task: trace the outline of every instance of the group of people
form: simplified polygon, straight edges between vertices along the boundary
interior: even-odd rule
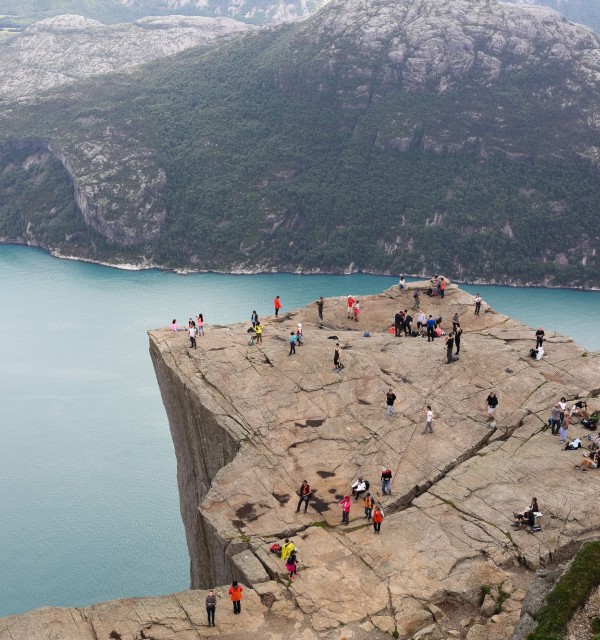
[[[354,319],[357,323],[359,319],[360,309],[360,302],[351,295],[349,295],[347,299],[347,319]]]
[[[199,313],[195,319],[190,317],[187,330],[190,341],[190,348],[197,349],[196,336],[204,336],[204,321],[203,314]],[[171,328],[173,331],[177,332],[183,328],[179,326],[176,319],[172,319]]]
[[[228,593],[233,606],[233,613],[237,615],[241,613],[241,603],[243,596],[243,587],[234,579]],[[217,603],[217,597],[214,591],[210,590],[205,599],[205,604],[207,615],[208,626],[216,626],[215,622],[215,618]]]

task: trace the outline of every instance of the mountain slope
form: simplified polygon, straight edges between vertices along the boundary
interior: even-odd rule
[[[30,144],[32,155],[48,151],[71,181],[79,214],[55,223],[64,239],[51,241],[28,217],[26,202],[36,189],[33,177],[26,195],[16,190],[0,224],[1,236],[99,260],[142,261],[180,268],[329,270],[360,269],[413,272],[439,269],[463,278],[579,285],[600,284],[598,200],[600,42],[592,31],[568,23],[553,11],[488,2],[360,2],[333,2],[305,23],[251,33],[210,50],[192,50],[124,77],[93,81],[38,104],[3,111],[0,129],[13,132],[0,161],[0,173],[7,184],[20,185],[27,158],[12,159]],[[88,234],[77,227],[83,217]]]
[[[135,22],[108,26],[93,20],[74,15],[64,15],[38,22],[21,33],[0,43],[0,97],[19,98],[66,84],[70,84],[88,76],[123,70],[209,42],[219,37],[228,36],[247,29],[249,25],[226,18],[215,18],[174,16],[163,18],[146,18]]]

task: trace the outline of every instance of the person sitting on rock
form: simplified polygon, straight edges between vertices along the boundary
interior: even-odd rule
[[[587,403],[583,400],[577,400],[573,405],[570,410],[570,416],[578,415],[584,418],[590,417],[587,410]]]
[[[584,456],[578,465],[576,465],[580,470],[585,471],[589,470],[590,468],[597,469],[599,465],[600,461],[600,451],[596,451],[591,453],[589,457]]]
[[[527,513],[530,511],[534,513],[540,512],[538,502],[536,497],[533,497],[532,500],[531,505],[526,509],[521,512],[512,514],[517,520],[521,520],[527,517]]]
[[[369,490],[369,482],[363,479],[360,475],[357,480],[353,483],[352,488],[352,494],[357,502],[359,497],[359,496]]]
[[[524,528],[522,527],[528,526],[533,528],[535,525],[535,513],[531,510],[527,510],[523,516],[519,516],[512,525],[515,527]]]

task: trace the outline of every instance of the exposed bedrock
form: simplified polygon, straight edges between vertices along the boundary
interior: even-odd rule
[[[464,330],[459,361],[446,365],[444,341],[412,337],[396,338],[387,331],[396,311],[412,306],[412,285],[404,294],[395,289],[362,299],[359,323],[346,318],[345,298],[327,299],[323,327],[319,326],[315,305],[265,320],[263,345],[251,345],[246,324],[209,327],[193,351],[186,334],[165,329],[150,333],[150,349],[175,442],[182,512],[190,551],[192,586],[207,587],[236,578],[257,587],[268,579],[283,580],[284,566],[268,549],[270,543],[288,535],[299,546],[301,576],[286,588],[317,633],[369,618],[386,631],[397,629],[401,638],[408,638],[427,625],[440,625],[430,607],[460,608],[483,616],[479,609],[482,586],[507,584],[512,604],[486,604],[487,612],[496,607],[493,637],[485,618],[475,618],[461,631],[471,640],[481,637],[510,638],[532,570],[552,562],[600,531],[600,513],[588,475],[573,469],[581,454],[561,451],[560,440],[545,431],[549,408],[560,398],[594,397],[600,386],[600,358],[563,336],[548,334],[544,361],[528,358],[535,331],[485,306],[479,316],[474,315],[472,296],[451,285],[444,299],[421,297],[425,313],[443,317],[442,325],[447,331],[456,312]],[[342,528],[337,503],[360,473],[371,481],[371,493],[385,510],[384,535],[374,536],[358,503],[352,505],[350,526]],[[536,535],[511,529],[512,512],[528,505],[533,494],[543,504],[542,532]],[[316,496],[307,514],[295,512],[296,490],[304,478],[312,484]],[[494,389],[501,399],[493,429],[487,424],[485,398]],[[382,466],[391,466],[394,476],[392,496],[382,496],[378,482]],[[299,322],[304,324],[304,344],[288,357],[288,338]],[[385,419],[385,392],[392,387],[398,397],[393,418]],[[340,343],[345,367],[339,375],[333,370],[334,335]],[[433,405],[434,434],[423,434],[426,404]],[[570,436],[585,434],[582,426],[571,425]]]

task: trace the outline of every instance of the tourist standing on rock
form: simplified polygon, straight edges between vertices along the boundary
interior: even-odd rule
[[[204,330],[205,322],[202,313],[199,313],[196,320],[197,327],[197,331],[199,336],[203,336],[205,335]]]
[[[303,480],[298,492],[299,497],[299,501],[297,507],[296,512],[300,512],[301,507],[304,502],[304,511],[306,514],[310,499],[312,496],[312,490],[306,480]]]
[[[495,392],[491,391],[486,400],[487,404],[487,419],[490,423],[494,418],[494,413],[497,406],[499,402]]]
[[[385,515],[378,504],[374,508],[372,518],[373,518],[374,532],[376,534],[380,533],[381,529],[381,524]]]
[[[262,344],[262,340],[263,328],[260,322],[261,321],[258,321],[254,328],[256,340],[256,344]]]
[[[482,298],[481,296],[478,292],[475,297],[475,312],[474,310],[475,315],[480,315],[480,313]]]
[[[557,404],[551,408],[551,414],[550,421],[551,431],[552,435],[556,435],[559,433],[559,429],[561,424],[561,420],[560,415],[561,414],[559,405]]]
[[[400,337],[401,335],[401,329],[403,320],[401,311],[397,311],[394,317],[394,329],[395,337]]]
[[[409,314],[408,310],[404,310],[404,318],[403,322],[404,334],[406,336],[410,336],[412,331],[412,326],[411,326],[413,319],[411,315]]]
[[[339,503],[339,505],[342,509],[342,524],[349,524],[349,516],[351,505],[351,501],[350,496],[346,495]]]
[[[452,331],[446,338],[447,360],[447,364],[453,363],[454,359],[453,355],[454,343],[454,334]]]
[[[290,356],[296,353],[296,342],[297,338],[295,333],[292,331],[290,334],[289,342],[290,346],[290,350],[288,355]]]
[[[323,322],[323,313],[324,301],[323,296],[319,296],[321,297],[314,303],[317,305],[318,313],[320,321]]]
[[[545,338],[545,333],[542,327],[540,326],[536,332],[535,334],[536,340],[536,348],[538,348],[542,346]]]
[[[241,604],[243,587],[235,580],[234,580],[229,590],[230,598],[233,604],[233,610],[234,614],[241,614]]]
[[[381,482],[381,490],[383,495],[391,495],[391,487],[392,473],[391,469],[386,467],[382,467]]]
[[[457,328],[460,327],[460,317],[458,312],[456,312],[452,319],[453,329],[456,333]]]
[[[419,310],[416,316],[417,325],[417,329],[419,330],[423,327],[425,327],[427,322],[427,318],[426,315],[422,309],[419,309]]]
[[[569,417],[565,414],[564,418],[561,423],[560,430],[561,444],[566,444],[567,439],[567,435],[569,424]]]
[[[290,554],[294,551],[295,547],[294,543],[290,542],[289,538],[286,538],[283,545],[282,544],[281,557],[282,561],[286,561]]]
[[[444,300],[446,284],[444,277],[441,277],[440,283],[439,286],[439,290],[440,298]]]
[[[373,507],[374,505],[374,500],[368,492],[363,500],[363,505],[365,513],[365,519],[369,521],[371,520]]]
[[[196,332],[197,332],[195,324],[193,320],[192,320],[188,330],[189,334],[190,342],[190,348],[194,348],[195,349],[197,348],[196,343]]]
[[[404,277],[402,276],[401,275],[399,282],[399,289],[400,291],[404,291],[406,288],[406,282]]]
[[[420,298],[418,290],[415,290],[413,294],[413,300],[414,300],[413,304],[412,309],[416,311],[420,308]]]
[[[206,609],[207,613],[208,622],[208,626],[215,626],[215,613],[217,601],[216,595],[214,593],[211,589],[206,597],[205,602]]]
[[[435,327],[436,323],[432,316],[433,315],[429,315],[426,326],[427,326],[427,341],[429,342],[433,342],[435,337]]]
[[[343,367],[341,360],[340,346],[339,343],[336,343],[335,348],[333,361],[334,363],[334,370],[338,373],[340,372]]]
[[[432,409],[430,405],[427,405],[426,418],[426,424],[424,430],[421,434],[426,434],[427,432],[432,433],[433,433],[432,425],[434,416]]]
[[[256,310],[253,310],[251,316],[251,321],[253,328],[257,325],[259,321],[258,316]]]
[[[280,309],[282,308],[281,300],[279,295],[275,295],[277,296],[274,299],[274,304],[275,316],[278,317]]]
[[[456,355],[459,355],[460,351],[461,338],[463,330],[461,329],[460,324],[454,333],[454,340],[456,348]]]
[[[297,574],[297,555],[295,549],[290,555],[286,561],[286,568],[289,574],[290,581],[291,579],[292,581]]]
[[[350,294],[347,299],[347,318],[350,319],[353,317],[353,308],[355,301],[355,300]]]
[[[302,328],[302,323],[298,323],[297,327],[296,336],[296,341],[297,345],[302,346],[303,344],[303,340],[302,342],[303,337]]]
[[[355,301],[352,308],[354,320],[358,323],[358,319],[360,311],[360,304],[359,300],[355,300]]]
[[[396,399],[396,395],[393,393],[392,389],[389,389],[386,395],[386,407],[387,405],[386,413],[386,417],[390,417],[394,414],[393,407],[394,403]]]

